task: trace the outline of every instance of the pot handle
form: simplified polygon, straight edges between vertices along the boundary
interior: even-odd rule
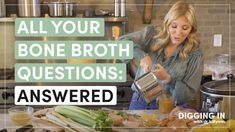
[[[228,80],[230,80],[235,79],[235,75],[231,73],[227,75],[226,76]]]

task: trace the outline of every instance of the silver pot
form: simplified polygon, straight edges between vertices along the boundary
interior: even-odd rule
[[[0,0],[0,17],[5,17],[6,15],[5,1],[4,0]]]
[[[161,91],[161,87],[159,87],[159,81],[156,76],[155,76],[153,72],[149,72],[145,74],[141,76],[141,77],[134,81],[134,84],[137,90],[144,98],[147,103],[149,103],[157,99],[155,98],[160,95],[162,90]]]
[[[41,14],[40,8],[40,4],[41,0],[18,0],[18,4],[19,16],[22,17],[39,17]]]
[[[59,2],[50,2],[48,3],[49,9],[49,15],[52,17],[71,17],[73,16],[74,4],[75,3],[67,2],[61,2],[57,1]]]
[[[226,118],[229,119],[233,118],[234,120],[235,118],[235,82],[234,75],[230,74],[230,79],[226,80],[218,81],[214,81],[208,82],[204,84],[203,85],[201,89],[201,111],[203,112],[220,113],[224,113]],[[232,79],[231,77],[232,75]]]

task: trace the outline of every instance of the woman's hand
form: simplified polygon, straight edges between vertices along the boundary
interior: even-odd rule
[[[166,71],[164,68],[165,67],[163,67],[159,64],[154,65],[156,66],[156,69],[154,73],[158,79],[163,80],[167,82],[170,82],[171,81],[171,77]]]
[[[143,69],[145,73],[150,71],[151,69],[152,64],[152,60],[150,56],[149,55],[145,55],[147,56],[143,56],[145,57],[140,60],[140,65]]]

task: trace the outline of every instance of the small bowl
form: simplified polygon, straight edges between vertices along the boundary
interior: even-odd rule
[[[13,122],[17,125],[26,125],[31,123],[31,121],[34,109],[32,107],[26,106],[15,106],[10,108],[9,107],[8,111],[10,118],[12,121]]]
[[[138,128],[140,126],[141,122],[137,120],[135,121],[130,121],[127,120],[123,121],[123,123],[124,127],[131,128]]]

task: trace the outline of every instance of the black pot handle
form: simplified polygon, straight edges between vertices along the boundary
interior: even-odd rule
[[[235,75],[231,73],[227,75],[227,79],[232,80],[230,79],[235,79]]]

